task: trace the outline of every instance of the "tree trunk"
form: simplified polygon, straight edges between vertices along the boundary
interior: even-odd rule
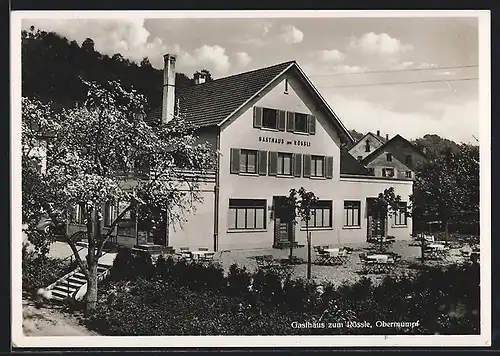
[[[94,209],[89,215],[91,217],[91,221],[87,224],[89,240],[88,240],[87,263],[89,274],[87,282],[87,292],[85,298],[85,317],[89,317],[96,309],[97,295],[97,273],[98,257],[96,256],[97,248],[97,244],[100,234],[100,222],[98,216],[98,209]]]
[[[289,259],[290,263],[291,263],[293,255],[293,239],[294,241],[293,237],[293,233],[290,231],[288,231],[289,239]],[[291,224],[287,223],[289,226],[287,227],[290,227]]]
[[[97,299],[98,284],[97,279],[97,260],[93,266],[89,266],[90,277],[87,282],[87,290],[85,298],[85,317],[88,317],[92,315],[96,309]]]
[[[308,253],[307,272],[307,279],[310,280],[311,278],[311,238],[310,234],[308,230],[308,224],[306,221],[306,227],[307,245]]]
[[[421,243],[421,259],[422,265],[425,261],[425,242],[424,235],[422,232],[420,237]]]
[[[445,222],[445,241],[447,242],[449,239],[449,223],[447,219]]]

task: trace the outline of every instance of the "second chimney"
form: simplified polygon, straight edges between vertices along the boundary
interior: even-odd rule
[[[386,134],[386,141],[390,140],[389,139],[389,134]]]
[[[167,123],[174,117],[175,99],[175,79],[176,73],[175,71],[176,55],[170,54],[164,54],[163,87],[162,112],[162,120],[161,120],[163,124]]]
[[[201,72],[195,72],[193,76],[194,80],[194,84],[196,85],[198,84],[202,84],[206,82],[206,77],[205,73]]]
[[[377,137],[380,137],[380,130],[377,130]]]

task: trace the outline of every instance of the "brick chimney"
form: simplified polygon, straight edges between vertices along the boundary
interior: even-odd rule
[[[198,72],[198,70],[193,76],[195,85],[202,84],[206,82],[206,74],[202,72]]]
[[[175,65],[177,56],[172,54],[164,54],[163,87],[162,112],[162,123],[166,123],[170,121],[174,115],[175,99],[175,74],[176,76]]]
[[[389,139],[389,134],[386,134],[386,141],[390,140]]]
[[[377,130],[377,137],[380,137],[380,130]]]

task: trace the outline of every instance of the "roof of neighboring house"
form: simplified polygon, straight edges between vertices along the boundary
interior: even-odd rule
[[[403,137],[401,135],[397,134],[392,138],[376,149],[364,158],[361,162],[365,165],[372,161],[375,158],[388,146],[393,142],[399,140],[413,148],[413,149],[424,157],[427,158],[427,156],[416,146],[407,140]]]
[[[201,84],[197,84],[184,88],[177,88],[175,94],[179,102],[180,111],[188,121],[199,127],[204,127],[220,125],[236,111],[251,99],[256,96],[270,83],[285,71],[293,67],[297,69],[299,73],[306,77],[295,61],[288,61],[282,63],[259,69],[230,76],[217,79]],[[346,129],[311,83],[305,77],[305,82],[310,85],[327,109],[329,113],[333,114],[335,123],[349,143],[352,142],[352,138]],[[161,121],[162,111],[161,106],[149,112],[146,118],[147,122],[153,123]]]
[[[366,138],[367,136],[371,136],[381,143],[383,144],[385,141],[385,139],[372,133],[373,132],[368,132],[360,139],[355,142],[354,142],[346,149],[350,150],[360,142]]]
[[[360,162],[350,154],[347,150],[341,148],[340,155],[340,173],[343,174],[362,175],[373,176],[374,174]]]

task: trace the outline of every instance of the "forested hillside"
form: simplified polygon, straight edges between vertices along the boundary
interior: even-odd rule
[[[87,39],[80,45],[75,41],[71,41],[53,32],[48,32],[37,30],[32,27],[30,31],[22,31],[22,96],[36,97],[44,101],[52,101],[65,107],[73,106],[84,99],[86,92],[79,79],[92,80],[102,84],[110,80],[120,80],[125,88],[132,86],[139,92],[145,95],[148,100],[148,107],[153,108],[161,104],[161,95],[163,75],[161,70],[153,68],[146,57],[138,64],[130,61],[118,53],[112,56],[104,55],[94,50],[94,44],[92,39]],[[192,85],[192,79],[182,73],[177,73],[176,80],[176,85],[182,87]]]

